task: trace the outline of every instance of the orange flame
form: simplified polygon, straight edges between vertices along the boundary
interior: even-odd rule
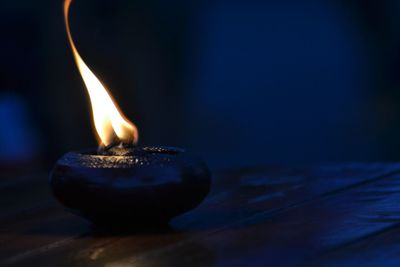
[[[113,100],[111,95],[100,80],[96,77],[83,60],[77,50],[71,35],[68,16],[71,3],[72,0],[64,0],[64,17],[68,38],[76,64],[86,87],[91,102],[94,124],[100,146],[107,146],[113,143],[117,137],[121,143],[131,143],[136,144],[138,140],[138,131],[134,124],[132,123],[123,115],[118,106]]]

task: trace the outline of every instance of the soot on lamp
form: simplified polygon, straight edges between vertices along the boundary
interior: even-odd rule
[[[167,223],[170,219],[195,207],[203,200],[210,190],[210,173],[206,165],[199,159],[180,148],[155,146],[147,147],[129,147],[115,146],[99,153],[95,151],[70,152],[64,155],[56,164],[50,176],[50,184],[55,197],[65,206],[75,213],[91,221],[96,225],[135,225],[162,224]]]

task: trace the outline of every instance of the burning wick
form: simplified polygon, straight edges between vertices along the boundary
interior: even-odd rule
[[[111,95],[107,90],[105,85],[96,77],[83,60],[78,51],[73,40],[69,24],[69,13],[71,2],[73,0],[64,0],[64,19],[68,38],[76,64],[86,87],[90,99],[92,110],[93,119],[97,137],[99,142],[99,151],[111,146],[111,144],[120,144],[135,145],[138,140],[138,131],[135,125],[125,117]]]
[[[179,148],[158,146],[144,147],[136,146],[138,139],[138,132],[136,126],[125,117],[102,82],[96,77],[83,60],[78,51],[72,38],[68,18],[71,0],[64,0],[64,12],[65,24],[68,38],[76,64],[84,82],[91,102],[94,124],[99,145],[98,150],[92,149],[80,152],[71,152],[66,154],[58,160],[50,176],[50,183],[54,196],[66,207],[73,212],[89,220],[94,224],[105,226],[158,225],[167,223],[170,219],[195,207],[205,198],[210,189],[210,173],[207,167],[201,160]]]

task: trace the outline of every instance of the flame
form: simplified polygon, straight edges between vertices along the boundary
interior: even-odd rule
[[[64,14],[65,24],[69,42],[72,50],[75,61],[83,80],[90,98],[93,116],[94,124],[100,146],[107,146],[115,142],[116,137],[118,138],[120,143],[131,143],[136,144],[138,140],[138,131],[134,124],[132,123],[123,115],[118,106],[113,100],[111,95],[101,81],[96,77],[83,60],[77,50],[71,35],[68,16],[71,3],[72,0],[64,0]]]

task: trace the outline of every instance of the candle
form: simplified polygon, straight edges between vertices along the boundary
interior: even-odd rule
[[[182,149],[178,148],[159,146],[142,147],[137,146],[138,138],[138,131],[135,125],[126,118],[103,84],[93,73],[83,60],[75,46],[70,30],[68,17],[71,0],[64,0],[64,16],[68,38],[76,64],[85,84],[91,103],[94,124],[99,145],[98,149],[67,153],[56,164],[50,176],[50,184],[55,197],[65,206],[73,212],[89,220],[97,225],[157,225],[167,223],[170,219],[195,207],[206,197],[210,188],[210,173],[204,162]]]

